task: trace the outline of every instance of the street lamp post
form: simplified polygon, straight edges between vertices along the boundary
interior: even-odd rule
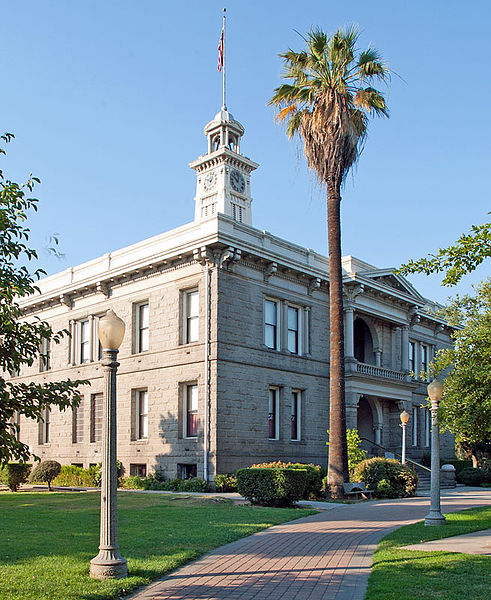
[[[402,431],[402,464],[406,464],[406,427],[409,420],[410,416],[407,412],[404,409],[400,416]]]
[[[431,499],[430,512],[425,518],[425,526],[439,526],[445,524],[445,517],[441,514],[440,495],[440,457],[438,411],[439,404],[443,391],[443,386],[441,382],[434,380],[427,387],[428,393],[431,403],[432,434],[431,441]]]
[[[119,554],[118,545],[117,490],[116,441],[116,372],[119,364],[116,360],[119,348],[123,339],[125,328],[124,322],[110,309],[105,316],[99,321],[99,337],[103,350],[103,358],[101,362],[104,372],[103,438],[101,498],[100,542],[98,555],[90,561],[90,576],[97,579],[106,579],[123,578],[127,576],[127,561]]]

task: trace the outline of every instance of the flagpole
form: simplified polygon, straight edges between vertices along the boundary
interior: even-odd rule
[[[223,101],[222,110],[227,110],[226,103],[226,80],[225,75],[226,63],[225,40],[226,18],[226,7],[223,10],[223,60],[222,79],[223,97]]]

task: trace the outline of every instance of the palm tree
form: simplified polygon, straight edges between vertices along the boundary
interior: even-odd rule
[[[348,172],[359,156],[366,136],[369,118],[376,115],[389,116],[383,94],[370,85],[375,81],[388,83],[390,72],[378,52],[371,47],[361,52],[356,48],[358,29],[352,26],[344,30],[339,30],[329,37],[319,29],[311,30],[304,39],[307,48],[300,52],[289,50],[279,56],[285,60],[283,77],[287,82],[275,89],[269,104],[277,107],[277,121],[287,123],[287,135],[290,139],[297,133],[303,141],[303,150],[309,167],[327,188],[327,210],[329,266],[330,332],[330,404],[328,480],[331,497],[343,497],[343,483],[348,481],[348,468],[346,434],[344,344],[343,302],[340,213],[341,187]]]

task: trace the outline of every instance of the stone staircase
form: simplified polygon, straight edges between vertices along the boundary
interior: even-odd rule
[[[430,495],[431,487],[431,476],[430,472],[413,465],[415,469],[419,479],[418,486],[416,492],[416,494],[421,496]],[[447,478],[440,472],[440,489],[451,489],[455,488],[455,482],[449,482]]]

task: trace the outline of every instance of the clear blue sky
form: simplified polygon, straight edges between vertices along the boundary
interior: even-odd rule
[[[1,129],[17,136],[1,166],[11,178],[23,179],[31,172],[43,179],[36,195],[41,199],[40,212],[31,220],[32,244],[40,250],[41,264],[50,274],[191,221],[194,213],[195,174],[187,165],[206,150],[203,128],[221,106],[221,90],[216,56],[223,1],[87,0],[81,2],[24,0],[3,5],[0,44],[2,58]],[[394,77],[388,97],[391,119],[372,122],[369,138],[354,175],[346,182],[342,204],[343,251],[381,267],[396,266],[411,257],[419,257],[453,241],[473,224],[484,222],[491,207],[489,195],[490,123],[486,110],[491,93],[489,37],[491,6],[484,0],[469,3],[435,0],[352,2],[228,1],[228,107],[246,129],[241,151],[261,165],[252,178],[254,225],[302,245],[326,253],[325,197],[309,174],[297,145],[287,140],[266,103],[280,80],[281,62],[277,55],[289,47],[300,49],[302,42],[295,30],[303,33],[316,25],[330,33],[340,26],[357,23],[362,31],[360,46],[372,44],[382,52],[392,69],[404,79]],[[483,266],[456,289],[441,288],[438,278],[415,277],[410,279],[424,295],[440,301],[490,274],[489,264]],[[63,261],[49,256],[43,251],[48,234],[60,233]]]

